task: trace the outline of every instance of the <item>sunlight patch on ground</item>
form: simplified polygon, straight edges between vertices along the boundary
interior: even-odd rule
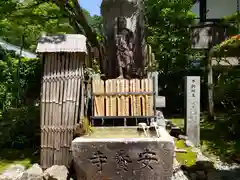
[[[175,144],[178,149],[183,149],[187,151],[186,153],[176,153],[176,158],[178,162],[182,165],[188,166],[189,167],[195,165],[196,161],[196,153],[191,151],[192,148],[190,147],[186,147],[183,140],[179,140],[175,139]]]
[[[5,170],[11,165],[13,164],[17,164],[22,165],[26,168],[30,167],[32,164],[31,165],[31,160],[26,158],[27,159],[13,161],[5,160],[1,160],[0,158],[0,173],[1,173]]]
[[[1,149],[0,152],[0,173],[1,173],[9,167],[10,165],[15,164],[23,165],[26,168],[30,167],[33,163],[37,163],[39,160],[39,156],[36,152],[36,150],[32,149],[20,149],[22,150],[16,149]]]

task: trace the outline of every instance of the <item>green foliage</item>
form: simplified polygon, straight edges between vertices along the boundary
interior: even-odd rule
[[[239,87],[240,81],[240,79],[236,77],[240,77],[240,70],[237,68],[235,68],[224,72],[220,70],[215,72],[215,88],[214,90],[215,94],[214,99],[216,104],[221,104],[222,106],[222,110],[225,109],[227,110],[230,109],[232,110],[239,106],[240,102],[240,97],[236,96],[236,94],[240,89],[240,85]]]
[[[1,130],[0,137],[0,146],[15,147],[24,146],[24,147],[36,144],[36,139],[39,139],[39,134],[35,131],[39,129],[39,107],[35,105],[39,98],[41,86],[41,64],[39,59],[32,59],[20,58],[13,53],[7,52],[1,49],[0,52],[0,126]],[[48,34],[71,33],[78,33],[71,24],[69,14],[53,1],[31,0],[26,0],[22,2],[9,0],[0,1],[0,37],[8,42],[22,47],[29,50],[35,51],[38,39],[43,31]],[[100,29],[102,21],[101,17],[96,16],[92,17],[90,16],[89,12],[83,9],[84,15],[93,29],[98,30],[99,37],[102,38]],[[98,63],[94,63],[93,69],[99,69]]]
[[[234,67],[222,68],[219,65],[214,72],[214,95],[215,111],[218,113],[225,114],[224,117],[225,120],[222,123],[228,136],[231,136],[232,139],[238,139],[240,136],[239,130],[240,126],[239,122],[240,114],[240,99],[237,92],[240,92],[240,78],[239,80],[240,75],[240,71],[238,67]],[[232,15],[224,18],[223,24],[224,23],[230,27],[228,29],[233,36],[220,44],[216,46],[216,51],[218,56],[222,57],[226,57],[231,56],[229,57],[240,56],[239,52],[238,54],[240,42],[239,27],[240,17],[237,12]]]
[[[235,13],[230,16],[227,16],[223,18],[223,23],[228,25],[228,32],[229,30],[232,35],[239,34],[240,34],[240,17],[238,12]]]
[[[50,2],[41,3],[37,3],[32,0],[30,1],[24,1],[24,3],[20,3],[15,6],[15,10],[8,16],[4,16],[0,17],[0,35],[2,38],[10,43],[20,46],[24,45],[23,48],[35,51],[37,39],[41,36],[41,32],[45,32],[50,34],[65,33],[72,33],[73,31],[69,24],[68,19],[59,8],[55,4]],[[24,37],[24,42],[22,42],[22,37]],[[2,8],[8,8],[3,6]]]
[[[240,114],[240,97],[238,96],[238,92],[240,92],[240,78],[239,80],[240,74],[240,70],[236,67],[237,68],[233,68],[226,70],[222,70],[221,68],[216,71],[215,70],[214,78],[215,76],[214,83],[214,95],[215,109],[217,113],[220,113],[225,114],[225,129],[229,134],[230,135],[234,136],[234,138],[239,138],[240,134],[238,129],[240,128],[239,122]]]
[[[9,54],[4,56],[0,62],[0,110],[4,111],[6,109],[10,107],[16,107],[19,103],[29,101],[31,98],[36,99],[38,96],[40,91],[41,73],[41,67],[39,59],[33,59],[19,58],[13,55]]]
[[[30,0],[26,0],[22,3],[15,1],[7,0],[0,3],[0,8],[1,12],[0,17],[0,37],[8,42],[19,46],[23,46],[23,48],[33,51],[35,51],[36,43],[42,32],[49,34],[76,33],[80,33],[75,31],[69,20],[69,16],[66,11],[61,9],[52,1],[48,1],[36,0],[38,1]],[[90,13],[87,10],[83,9],[83,12],[89,25],[100,34],[101,23],[102,21],[101,17],[97,16],[91,17]],[[24,37],[24,42],[22,42],[22,37]],[[5,11],[7,13],[1,13]],[[83,26],[81,29],[83,30]]]
[[[37,135],[36,130],[36,126],[39,125],[39,108],[35,104],[38,99],[40,94],[41,76],[41,65],[39,59],[32,59],[20,58],[12,53],[7,53],[2,50],[0,53],[1,56],[0,61],[0,127],[1,131],[0,136],[0,147],[5,146],[9,147],[22,146],[29,146],[35,144]]]
[[[10,14],[16,9],[18,4],[17,1],[7,0],[3,0],[1,1],[0,2],[0,13],[1,11],[0,15],[0,19],[1,19],[6,17]]]
[[[145,1],[146,13],[146,23],[148,34],[147,42],[151,44],[153,51],[155,54],[157,62],[156,67],[159,71],[166,74],[171,71],[177,71],[182,70],[187,68],[189,64],[189,56],[192,55],[191,48],[190,30],[190,26],[194,23],[194,14],[190,10],[192,6],[192,0],[181,1],[183,0],[149,0]]]
[[[201,58],[203,52],[196,52],[192,50],[191,31],[191,26],[195,24],[195,16],[191,10],[193,4],[193,0],[146,0],[145,4],[146,32],[147,42],[150,44],[155,55],[156,63],[154,68],[160,73],[159,81],[160,93],[167,98],[167,107],[172,107],[167,109],[163,112],[166,114],[184,113],[184,76],[189,75],[203,75],[203,71],[198,68],[194,68],[192,65],[193,60]]]
[[[98,15],[91,16],[89,12],[87,10],[83,9],[84,13],[85,16],[88,22],[91,27],[97,34],[97,40],[102,43],[104,42],[103,33],[103,20],[102,16],[98,16]]]
[[[39,145],[40,135],[40,114],[39,107],[35,106],[23,106],[19,108],[8,108],[8,109],[4,111],[2,120],[0,120],[0,126],[1,130],[0,135],[0,147],[5,148],[5,147],[22,148],[31,148],[35,147]]]

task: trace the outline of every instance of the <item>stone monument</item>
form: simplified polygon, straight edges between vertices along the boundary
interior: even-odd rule
[[[104,31],[106,36],[107,42],[106,46],[107,52],[107,59],[105,59],[105,72],[106,76],[111,78],[122,77],[125,73],[127,76],[136,77],[143,76],[144,66],[144,40],[144,34],[143,36],[144,29],[143,12],[142,0],[103,0],[101,7],[101,13],[103,17]],[[118,68],[116,72],[116,67]]]
[[[148,127],[146,123],[141,123],[137,126],[93,127],[89,133],[76,138],[72,142],[72,149],[73,161],[78,180],[163,180],[171,180],[173,172],[173,163],[175,146],[173,138],[169,134],[161,123],[164,119],[159,115],[158,121],[154,118]],[[143,77],[144,64],[143,51],[144,42],[143,33],[143,17],[141,0],[103,0],[101,8],[104,22],[104,26],[107,39],[107,49],[108,57],[105,63],[105,75],[109,78],[136,78]],[[156,80],[153,87],[158,85]]]
[[[186,90],[185,91],[185,105],[186,109],[185,126],[185,131],[189,139],[195,146],[199,146],[200,140],[200,77],[198,76],[187,76],[185,79]]]

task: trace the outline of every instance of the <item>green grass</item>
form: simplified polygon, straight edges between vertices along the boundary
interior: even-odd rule
[[[24,149],[20,150],[14,149],[1,149],[0,152],[0,173],[1,173],[6,169],[12,164],[19,164],[25,166],[25,168],[26,168],[30,167],[33,163],[37,163],[39,159],[39,157],[37,153],[32,149]]]
[[[219,157],[224,161],[231,161],[232,157],[232,156],[240,154],[240,139],[234,139],[228,136],[227,129],[226,121],[221,120],[219,119],[212,123],[202,120],[201,119],[200,128],[200,147],[203,153],[213,160],[217,157]],[[173,123],[174,124],[179,127],[182,128],[184,127],[184,119],[179,118],[177,119],[170,119]]]
[[[186,153],[176,153],[176,158],[178,162],[182,165],[188,166],[189,167],[195,165],[196,161],[196,153],[191,151],[192,148],[190,147],[186,147],[183,140],[177,140],[175,137],[175,142],[176,148],[181,149],[183,149],[187,151]],[[175,119],[170,119],[174,125],[175,125],[181,128],[184,128],[184,119],[180,118],[173,118]]]
[[[173,124],[181,128],[184,128],[184,119],[182,118],[173,118],[175,119],[170,119]]]
[[[178,162],[182,165],[188,166],[188,167],[192,166],[196,164],[196,153],[191,151],[192,148],[190,147],[186,147],[183,140],[179,140],[175,139],[175,144],[178,149],[183,149],[187,151],[186,153],[176,153],[176,158]]]

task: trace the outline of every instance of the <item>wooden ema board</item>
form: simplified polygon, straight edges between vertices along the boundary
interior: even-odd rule
[[[62,55],[55,53],[47,53],[43,55],[45,56],[43,80],[42,82],[41,103],[41,166],[45,169],[55,164],[69,166],[71,159],[71,143],[73,138],[73,134],[74,126],[77,122],[79,114],[79,105],[79,101],[84,101],[84,97],[80,99],[80,94],[84,91],[83,80],[83,55],[76,53],[70,53]]]
[[[152,79],[133,79],[129,80],[125,79],[112,79],[104,81],[99,79],[93,79],[92,84],[93,88],[94,100],[94,117],[101,116],[154,116],[153,109],[153,84]],[[119,94],[122,93],[127,93],[129,92],[134,92],[139,94]],[[149,94],[144,94],[141,92],[149,92]]]

